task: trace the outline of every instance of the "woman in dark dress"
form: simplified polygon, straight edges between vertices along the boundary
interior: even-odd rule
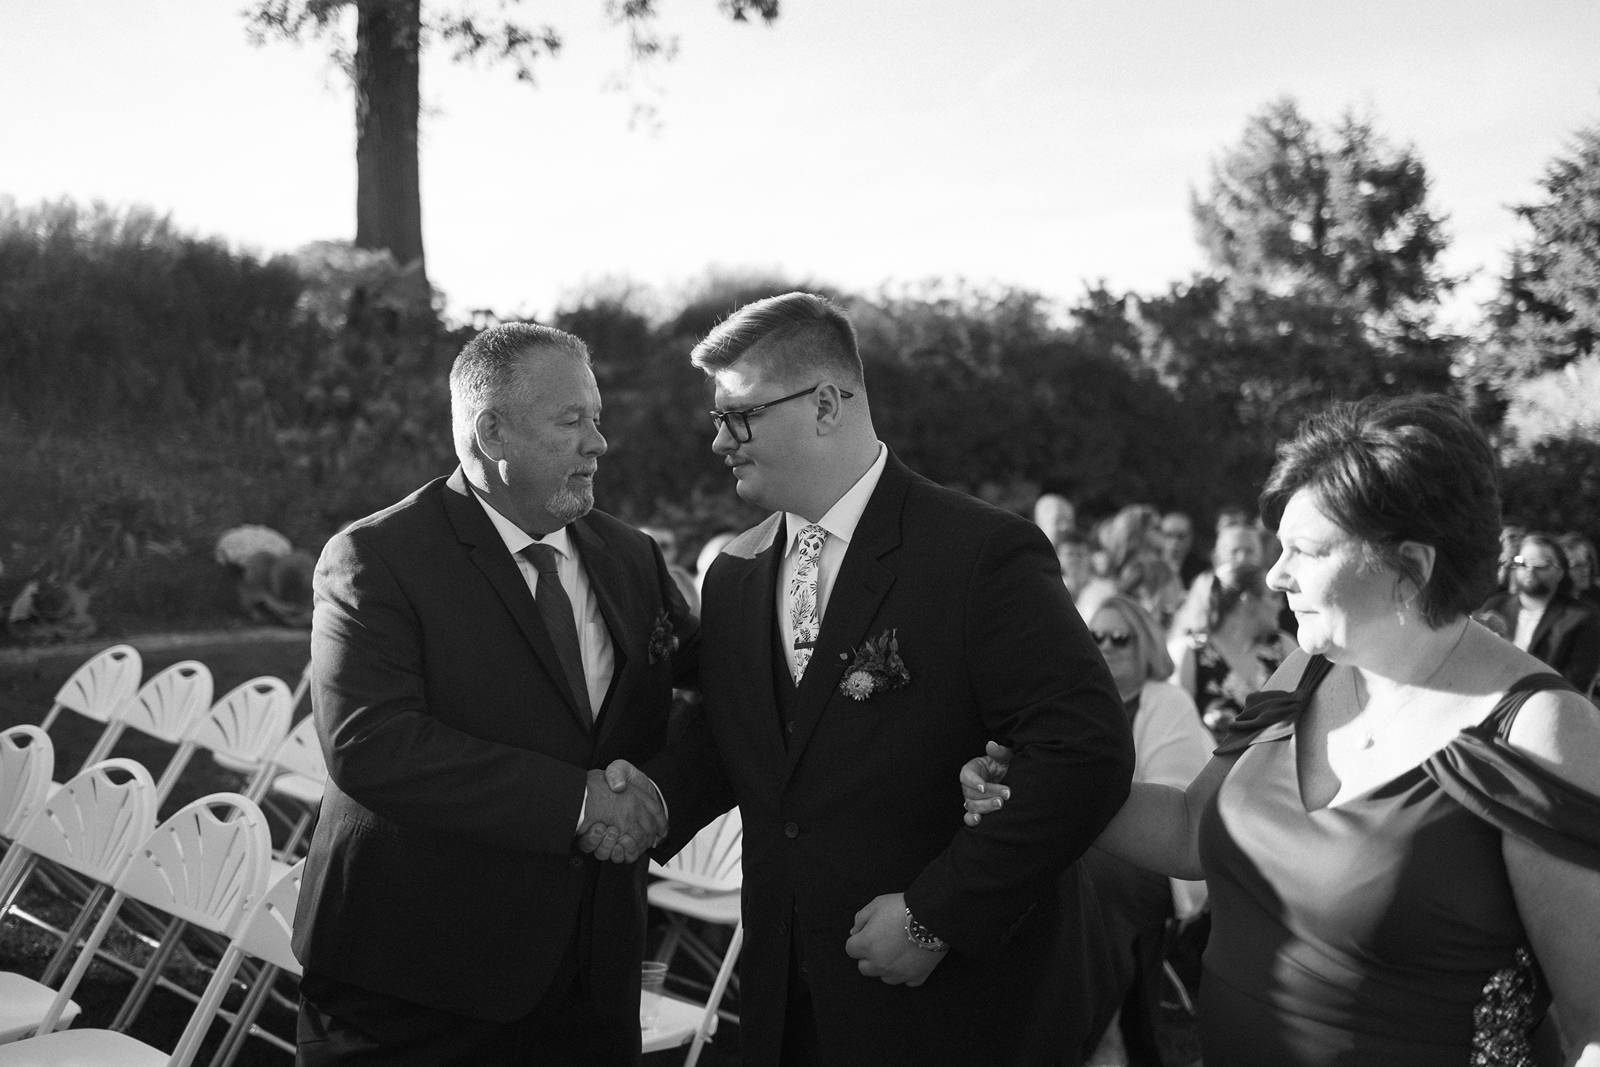
[[[1186,791],[1141,784],[1097,844],[1114,855],[1173,876],[1207,878],[1214,916],[1201,990],[1202,1041],[1206,1066],[1389,1067],[1534,1063],[1530,1038],[1552,997],[1567,1065],[1600,1066],[1600,714],[1561,677],[1467,617],[1494,582],[1499,517],[1493,453],[1457,403],[1435,396],[1340,405],[1309,424],[1281,453],[1263,497],[1263,514],[1277,525],[1285,550],[1268,577],[1297,614],[1300,647],[1240,717],[1208,767]],[[963,785],[974,813],[996,810],[1006,751],[997,748],[962,770]]]

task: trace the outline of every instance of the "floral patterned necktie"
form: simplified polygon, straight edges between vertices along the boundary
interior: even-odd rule
[[[790,620],[794,635],[793,673],[795,684],[799,685],[812,655],[820,628],[820,613],[818,609],[820,564],[820,555],[828,532],[818,524],[811,524],[800,530],[798,559],[789,590],[790,606]]]

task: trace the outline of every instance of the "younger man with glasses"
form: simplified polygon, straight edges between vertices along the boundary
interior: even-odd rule
[[[741,960],[741,1042],[749,1063],[907,1065],[1081,1062],[1096,1007],[1085,950],[1091,920],[1076,860],[1119,808],[1128,790],[1134,748],[1116,689],[1065,589],[1051,544],[1034,524],[914,475],[876,437],[853,326],[840,310],[819,296],[795,292],[747,306],[712,331],[692,357],[716,384],[714,450],[732,470],[739,495],[773,514],[728,545],[706,576],[700,664],[704,703],[678,743],[647,767],[672,813],[667,854],[713,817],[737,803],[744,819],[744,948]],[[964,828],[956,770],[992,737],[1021,747],[1010,773],[1031,783],[993,824]]]
[[[1510,592],[1497,594],[1484,604],[1484,610],[1498,616],[1506,627],[1505,633],[1518,647],[1534,655],[1586,692],[1600,667],[1600,614],[1571,596],[1571,580],[1567,573],[1567,558],[1560,544],[1548,534],[1529,532],[1522,537],[1511,565]]]

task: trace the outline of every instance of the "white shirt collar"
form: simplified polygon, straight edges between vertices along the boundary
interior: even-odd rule
[[[845,544],[849,543],[886,466],[887,450],[879,441],[877,456],[873,464],[847,492],[842,495],[818,522],[830,536]],[[796,513],[786,513],[786,556],[794,550],[801,530],[811,522]]]
[[[571,559],[573,555],[567,525],[541,538],[535,538],[517,526],[495,509],[495,508],[473,488],[472,495],[483,508],[514,559],[518,557],[521,550],[534,543],[542,543],[553,548],[563,557]]]

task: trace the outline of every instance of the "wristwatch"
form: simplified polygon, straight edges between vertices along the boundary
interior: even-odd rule
[[[905,910],[905,932],[908,940],[917,947],[929,951],[942,951],[948,948],[948,944],[915,919],[908,906]]]

